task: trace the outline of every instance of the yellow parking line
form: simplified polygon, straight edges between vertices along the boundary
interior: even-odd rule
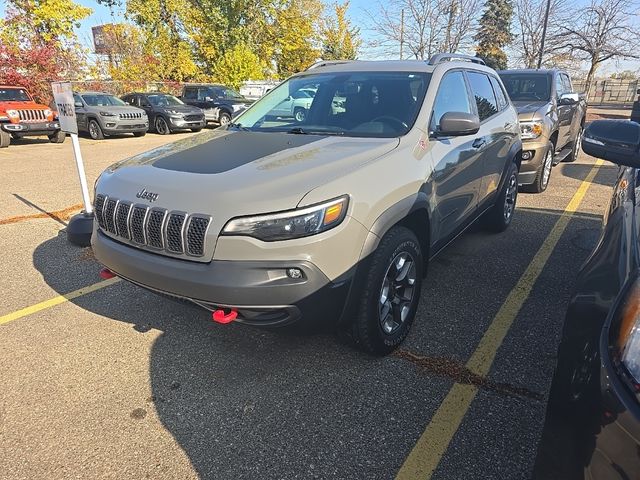
[[[579,187],[560,217],[492,321],[466,365],[474,373],[481,375],[488,374],[497,352],[514,320],[528,297],[535,283],[572,217],[579,207],[599,168],[604,162],[598,159]],[[397,480],[420,479],[429,480],[441,460],[478,391],[477,387],[470,385],[454,384],[402,465],[396,477]]]
[[[50,299],[5,315],[0,317],[0,325],[5,324],[10,322],[35,313],[55,306],[85,295],[109,286],[119,281],[118,276],[110,279],[101,281],[96,283],[62,295],[54,297]]]

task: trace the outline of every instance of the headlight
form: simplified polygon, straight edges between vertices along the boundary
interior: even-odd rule
[[[100,111],[99,113],[101,116],[110,117],[114,117],[117,115],[114,113],[104,111]]]
[[[533,139],[537,138],[542,134],[543,130],[543,121],[534,121],[532,122],[520,122],[521,136],[522,139]]]
[[[49,109],[46,109],[44,110],[44,114],[47,118],[48,117],[52,116],[53,112]]]
[[[617,338],[617,345],[618,357],[631,375],[637,384],[640,384],[640,283],[637,279],[635,284],[630,288],[626,296],[624,303],[617,313],[618,317],[619,326]]]
[[[11,110],[7,110],[6,113],[9,118],[19,118],[19,114],[17,110],[9,109]]]
[[[240,235],[253,237],[265,241],[272,241],[285,240],[304,237],[317,234],[335,227],[341,223],[346,215],[348,204],[348,195],[339,198],[309,207],[278,213],[232,219],[227,223],[222,232],[223,235]]]

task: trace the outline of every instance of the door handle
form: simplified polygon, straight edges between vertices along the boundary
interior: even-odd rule
[[[472,144],[472,147],[478,149],[482,148],[486,143],[485,139],[483,138],[476,138]]]

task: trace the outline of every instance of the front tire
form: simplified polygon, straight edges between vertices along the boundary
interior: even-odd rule
[[[59,130],[54,133],[48,136],[50,142],[59,144],[64,143],[64,142],[66,138],[66,132],[64,132],[60,130]]]
[[[11,135],[3,130],[0,130],[0,148],[6,148],[10,145],[11,141]]]
[[[306,117],[306,111],[305,109],[301,107],[297,107],[294,112],[294,118],[296,122],[301,123],[305,121]]]
[[[162,135],[167,135],[171,133],[170,127],[168,125],[165,119],[161,116],[157,116],[154,123],[154,127],[157,134]]]
[[[88,126],[88,130],[90,137],[94,140],[100,140],[104,139],[104,135],[102,130],[97,120],[93,119],[91,121],[90,119]]]
[[[497,233],[505,231],[511,223],[515,210],[518,191],[518,169],[516,163],[510,163],[504,183],[495,203],[485,214],[483,221],[485,228],[490,231]]]
[[[219,125],[222,127],[228,125],[231,121],[231,116],[229,113],[222,111],[224,112],[220,112],[218,119]]]
[[[423,258],[419,242],[414,233],[406,227],[395,226],[382,239],[378,247],[372,255],[361,293],[358,310],[352,325],[352,338],[358,347],[368,353],[375,355],[387,355],[398,347],[407,336],[415,317],[421,289],[423,266]]]
[[[523,186],[522,191],[530,193],[542,193],[547,189],[549,182],[553,165],[554,154],[555,148],[553,143],[549,142],[546,149],[542,163],[534,181],[532,184]]]

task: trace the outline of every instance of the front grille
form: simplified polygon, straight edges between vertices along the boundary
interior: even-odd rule
[[[136,129],[141,129],[146,127],[146,125],[144,124],[135,124],[131,125],[119,125],[118,124],[117,129],[123,130]]]
[[[202,115],[188,115],[184,116],[184,118],[185,121],[194,122],[203,120],[204,116]]]
[[[21,121],[32,122],[39,122],[47,120],[44,110],[30,109],[25,109],[23,110],[18,110],[19,117]]]
[[[138,112],[128,112],[124,113],[119,113],[119,118],[122,119],[138,119],[142,118],[142,113]]]
[[[114,219],[117,200],[108,198],[104,210],[104,221],[106,230],[111,233],[116,234],[115,223]]]
[[[104,221],[103,213],[105,198],[103,195],[98,195],[95,197],[94,208],[95,212],[95,216],[97,220],[100,227],[106,229]]]
[[[188,255],[199,256],[203,256],[204,250],[205,236],[210,219],[205,217],[192,216],[189,220],[186,236],[186,247]]]
[[[121,238],[138,247],[150,247],[156,250],[163,250],[174,255],[185,254],[192,257],[201,257],[205,254],[206,234],[211,221],[209,216],[198,214],[190,215],[184,212],[170,212],[164,209],[155,207],[151,208],[144,205],[136,205],[97,193],[94,204],[95,213],[99,227],[104,231]]]

